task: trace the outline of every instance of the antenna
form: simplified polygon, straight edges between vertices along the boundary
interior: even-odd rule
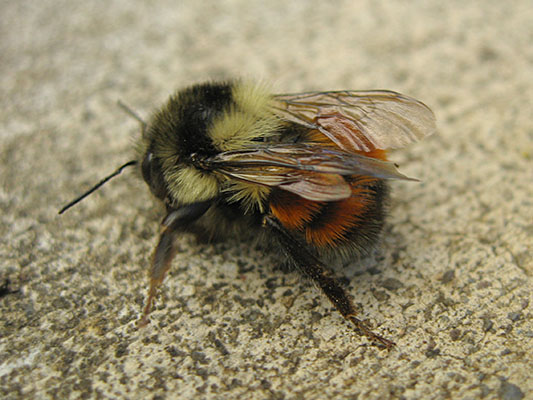
[[[98,189],[107,182],[114,177],[118,175],[127,167],[132,166],[138,164],[138,160],[133,160],[124,164],[111,174],[106,177],[99,182],[90,189],[64,206],[58,213],[61,214],[73,206],[78,203]]]
[[[119,107],[130,116],[139,122],[141,126],[141,133],[143,138],[144,138],[147,127],[147,123],[130,107],[126,104],[120,100],[118,100],[117,103]]]
[[[58,213],[61,214],[73,206],[78,203],[98,189],[107,182],[114,177],[118,175],[127,167],[132,166],[138,164],[139,161],[133,160],[124,164],[111,174],[103,179],[87,191],[64,206]],[[147,127],[147,123],[130,107],[123,102],[119,100],[117,103],[125,112],[136,120],[140,123],[141,127],[142,136],[144,137]]]

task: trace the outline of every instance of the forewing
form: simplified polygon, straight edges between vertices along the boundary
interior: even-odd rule
[[[351,195],[351,189],[342,176],[360,175],[376,177],[383,179],[410,179],[399,172],[393,163],[379,160],[339,150],[334,150],[321,147],[303,144],[281,144],[244,150],[223,152],[205,161],[207,167],[232,178],[283,189],[295,193],[304,198],[315,201],[332,201],[346,198]]]
[[[314,92],[274,96],[273,109],[275,113],[285,120],[313,129],[319,130],[340,148],[348,152],[359,151],[368,152],[377,149],[389,149],[400,148],[431,134],[436,130],[434,114],[426,105],[417,100],[392,91],[332,91],[330,92]]]

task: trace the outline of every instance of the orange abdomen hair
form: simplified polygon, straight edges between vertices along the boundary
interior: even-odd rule
[[[272,213],[286,229],[296,234],[309,245],[320,250],[333,250],[337,247],[351,244],[355,247],[363,247],[370,244],[378,236],[383,220],[383,201],[386,194],[386,188],[384,182],[375,178],[360,176],[353,176],[345,178],[352,188],[352,196],[344,200],[329,202],[316,202],[304,199],[292,193],[278,189],[273,191],[270,198],[270,209]]]

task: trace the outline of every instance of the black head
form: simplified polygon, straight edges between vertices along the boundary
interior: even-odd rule
[[[165,106],[155,113],[147,127],[143,138],[144,148],[141,165],[142,174],[152,193],[160,199],[171,203],[175,201],[178,194],[183,192],[177,185],[176,179],[171,179],[181,170],[195,167],[193,156],[197,158],[209,157],[218,153],[208,133],[209,128],[214,119],[222,115],[225,111],[231,109],[232,103],[232,83],[204,83],[181,90],[171,97]]]

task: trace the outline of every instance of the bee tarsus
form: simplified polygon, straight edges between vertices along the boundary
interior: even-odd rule
[[[271,216],[264,217],[264,223],[278,239],[281,246],[286,252],[288,257],[301,272],[302,274],[316,283],[343,317],[355,325],[356,329],[373,341],[378,342],[389,348],[395,346],[395,343],[378,335],[371,331],[365,323],[356,317],[355,306],[348,295],[324,264],[318,258],[313,255],[287,231],[282,226],[276,219]]]

